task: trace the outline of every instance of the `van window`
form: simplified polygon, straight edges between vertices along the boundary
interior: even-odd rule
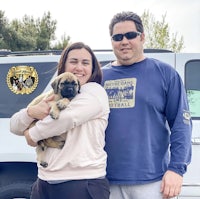
[[[185,66],[185,84],[188,98],[191,114],[192,118],[195,119],[200,119],[200,60],[191,60],[187,62]]]

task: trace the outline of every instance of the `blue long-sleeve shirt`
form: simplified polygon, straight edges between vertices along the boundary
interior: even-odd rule
[[[187,166],[191,160],[191,137],[192,125],[190,117],[187,99],[184,86],[180,77],[176,70],[167,64],[154,59],[147,58],[142,61],[129,66],[114,66],[110,65],[103,68],[103,85],[108,94],[111,111],[110,113],[108,126],[106,132],[106,150],[108,155],[107,170],[107,176],[111,183],[124,184],[142,184],[160,180],[167,169],[182,175],[186,172]]]

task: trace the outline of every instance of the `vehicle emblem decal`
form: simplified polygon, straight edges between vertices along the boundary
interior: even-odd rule
[[[30,66],[25,66],[21,65],[23,66],[14,66],[9,69],[7,76],[7,84],[9,88],[13,93],[18,94],[29,94],[33,92],[37,86],[38,84],[38,76],[37,72],[34,67]]]

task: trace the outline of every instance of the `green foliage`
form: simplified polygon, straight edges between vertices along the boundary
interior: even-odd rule
[[[51,21],[50,11],[48,14],[43,16],[42,20],[38,20],[37,23],[37,50],[48,50],[50,47],[50,41],[55,39],[56,21]]]
[[[14,35],[10,38],[10,42],[5,38],[9,47],[12,51],[19,51],[32,50],[36,50],[37,48],[36,43],[36,39],[37,37],[35,23],[33,17],[29,17],[26,15],[25,15],[22,20],[22,22],[16,19],[14,20],[10,23],[10,28],[8,29],[12,30],[13,34]]]
[[[64,34],[61,38],[61,41],[56,42],[52,48],[52,49],[57,50],[63,49],[70,44],[70,36],[66,36],[65,32]]]
[[[160,21],[156,21],[154,17],[149,11],[145,11],[141,17],[143,21],[145,36],[146,39],[144,47],[146,48],[159,49],[165,49],[170,50],[176,52],[180,52],[184,47],[184,42],[183,37],[182,35],[180,39],[177,38],[177,33],[170,35],[169,26],[166,22],[166,14],[162,16],[162,20]]]
[[[47,14],[45,12],[43,16],[41,19],[39,18],[35,20],[32,16],[25,15],[21,20],[16,19],[12,20],[9,24],[9,22],[5,16],[4,18],[4,12],[0,10],[0,49],[8,49],[12,51],[24,51],[43,50],[47,50],[51,49],[51,42],[56,39],[55,38],[55,33],[57,21],[51,19],[51,15],[49,11]],[[68,44],[70,37],[67,38],[67,40],[65,36],[66,42],[65,40],[57,46],[53,47],[54,48],[63,47],[63,46]],[[62,49],[64,48],[59,48]]]
[[[4,39],[4,36],[7,35],[9,36],[10,34],[9,30],[8,32],[8,28],[7,26],[8,22],[6,18],[4,16],[4,12],[0,10],[0,49],[7,49],[7,45]]]

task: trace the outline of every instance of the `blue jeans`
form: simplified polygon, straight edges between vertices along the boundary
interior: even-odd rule
[[[109,199],[109,185],[108,181],[105,177],[104,179],[95,179],[79,180],[75,180],[67,181],[62,183],[54,184],[49,184],[48,182],[38,179],[37,180],[33,185],[30,199]]]

